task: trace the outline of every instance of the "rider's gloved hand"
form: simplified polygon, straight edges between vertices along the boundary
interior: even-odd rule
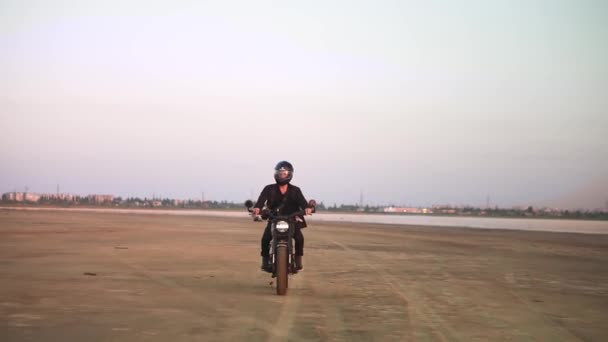
[[[305,211],[305,215],[311,215],[312,213],[312,208],[306,208]]]
[[[260,208],[253,208],[252,216],[258,216],[260,212]]]

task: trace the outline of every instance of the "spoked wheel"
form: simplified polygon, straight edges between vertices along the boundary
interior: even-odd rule
[[[279,246],[277,249],[277,267],[276,271],[277,285],[277,295],[285,295],[287,290],[288,284],[288,255],[286,246]]]

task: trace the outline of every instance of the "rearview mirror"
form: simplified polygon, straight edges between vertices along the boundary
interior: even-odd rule
[[[252,200],[246,200],[245,203],[246,208],[248,208],[248,209],[252,207],[253,207],[253,203]]]

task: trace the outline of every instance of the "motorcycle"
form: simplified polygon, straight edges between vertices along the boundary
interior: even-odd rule
[[[293,239],[295,232],[296,217],[305,215],[305,210],[298,211],[289,215],[281,215],[266,208],[261,211],[261,217],[254,216],[254,221],[268,220],[271,225],[271,229],[272,239],[270,243],[270,255],[268,268],[272,274],[272,277],[277,279],[276,291],[277,295],[285,295],[288,287],[288,275],[296,274],[298,272],[295,261],[294,246]],[[253,202],[248,199],[245,203],[248,212],[253,213]],[[310,200],[308,204],[314,213],[315,211],[316,201]]]

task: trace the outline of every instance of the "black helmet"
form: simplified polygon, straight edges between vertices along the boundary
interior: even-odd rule
[[[290,163],[286,161],[281,161],[275,166],[275,170],[274,177],[276,182],[280,185],[288,184],[291,180],[293,176],[293,173],[294,169],[291,163]],[[282,170],[283,171],[288,171],[287,176],[283,177],[280,175]]]

